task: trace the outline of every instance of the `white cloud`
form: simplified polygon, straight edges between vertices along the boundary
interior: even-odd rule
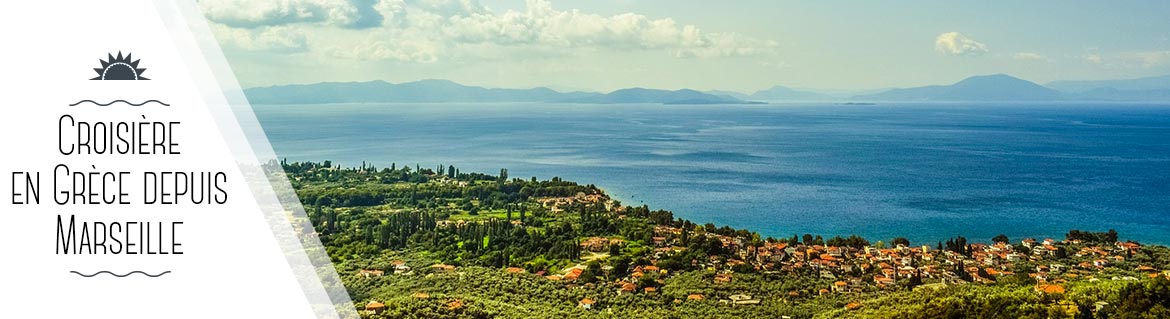
[[[493,54],[510,49],[529,54],[542,53],[559,54],[572,53],[579,49],[627,51],[638,50],[661,50],[674,58],[698,58],[744,56],[774,53],[778,45],[775,41],[762,40],[735,33],[704,32],[694,25],[681,25],[670,18],[652,18],[636,13],[627,13],[605,16],[573,10],[556,10],[547,0],[528,0],[525,9],[495,12],[470,0],[398,0],[362,1],[362,5],[354,5],[359,1],[318,0],[289,0],[275,4],[249,4],[229,9],[217,4],[200,3],[209,19],[232,28],[229,33],[237,33],[239,28],[261,28],[265,25],[304,25],[309,38],[322,38],[320,51],[331,56],[360,59],[432,62],[451,56],[465,57],[484,49],[485,45],[494,46]],[[358,8],[369,7],[379,18],[379,26],[356,33],[342,30],[353,26]],[[281,30],[296,31],[301,29],[287,28]]]
[[[767,54],[775,52],[776,42],[759,40],[733,33],[709,33],[704,35],[698,36],[699,40],[691,45],[674,49],[674,56],[679,58],[702,57],[715,57],[748,56]]]
[[[1156,50],[1152,51],[1132,51],[1109,53],[1105,54],[1097,53],[1089,53],[1084,56],[1085,61],[1094,64],[1103,66],[1108,68],[1123,69],[1130,69],[1153,68],[1166,66],[1170,65],[1170,50],[1161,51]]]
[[[432,40],[424,38],[410,38],[398,37],[392,40],[388,39],[371,38],[370,40],[343,46],[331,45],[323,48],[324,53],[334,57],[363,60],[392,60],[419,63],[430,63],[437,62],[440,56],[445,52],[442,45]]]
[[[231,28],[226,26],[213,24],[212,29],[222,46],[249,51],[292,52],[302,52],[308,50],[308,40],[304,33],[290,26],[272,26],[250,29]]]
[[[198,3],[205,16],[210,20],[228,26],[240,28],[255,28],[302,23],[319,23],[333,26],[351,28],[368,28],[380,25],[383,19],[372,6],[376,0],[289,0],[267,1],[225,0],[203,0]]]
[[[625,13],[607,17],[599,15],[584,13],[577,10],[562,11],[554,9],[547,0],[529,0],[525,11],[509,10],[499,14],[485,10],[465,10],[466,14],[453,14],[437,26],[448,40],[463,43],[492,43],[505,46],[532,45],[572,48],[579,47],[594,47],[623,50],[650,49],[667,49],[673,56],[681,58],[755,55],[772,51],[778,45],[772,41],[763,41],[732,33],[706,33],[691,25],[679,25],[672,18],[653,19],[641,14]]]
[[[1017,52],[1012,57],[1017,60],[1028,61],[1052,61],[1047,57],[1038,53],[1028,52]]]
[[[1084,56],[1084,59],[1089,62],[1095,64],[1099,64],[1103,63],[1103,57],[1099,54],[1095,53],[1091,53]]]
[[[780,70],[786,69],[791,67],[788,62],[782,61],[763,61],[758,64],[766,68]]]
[[[1154,51],[1134,52],[1123,54],[1121,58],[1135,65],[1146,68],[1155,67],[1170,64],[1170,50],[1165,51]]]
[[[467,43],[494,43],[504,45],[537,44],[561,47],[608,46],[623,48],[654,47],[659,45],[660,38],[652,36],[657,33],[669,33],[668,29],[676,29],[672,20],[666,19],[651,21],[644,16],[631,13],[621,14],[609,17],[582,13],[576,10],[568,11],[558,11],[552,8],[550,3],[543,1],[528,1],[525,12],[509,10],[499,14],[488,11],[484,11],[463,15],[455,15],[448,18],[445,24],[438,26],[444,35],[455,41]]]
[[[971,56],[981,55],[988,52],[987,48],[984,44],[969,38],[957,32],[943,33],[936,37],[935,46],[935,50],[946,55],[958,56],[962,55]]]

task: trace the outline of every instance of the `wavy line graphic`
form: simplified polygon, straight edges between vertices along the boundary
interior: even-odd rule
[[[79,105],[85,103],[91,103],[95,105],[102,106],[108,106],[119,102],[127,104],[133,106],[141,106],[150,103],[155,103],[160,104],[164,106],[169,106],[171,105],[157,100],[148,100],[137,104],[123,100],[115,100],[108,103],[101,103],[90,100],[82,100],[75,103],[68,105],[73,106]]]
[[[149,274],[143,271],[131,271],[125,274],[120,275],[112,272],[103,270],[104,271],[99,271],[92,274],[87,275],[76,271],[70,271],[70,272],[78,275],[84,277],[93,277],[103,273],[111,275],[119,278],[128,276],[137,273],[150,277],[158,277],[169,273],[172,271],[164,271],[156,275]]]

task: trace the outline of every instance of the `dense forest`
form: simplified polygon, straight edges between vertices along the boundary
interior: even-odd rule
[[[675,218],[669,211],[627,206],[609,198],[602,189],[565,180],[509,177],[506,168],[495,175],[465,172],[452,165],[376,168],[367,164],[346,169],[328,161],[281,163],[360,313],[371,318],[840,318],[1170,318],[1170,248],[1122,241],[1116,231],[1071,231],[1062,239],[1021,239],[1015,242],[1002,235],[983,242],[958,236],[945,242],[913,245],[905,238],[872,241],[858,236],[794,235],[782,238],[763,237],[758,233]]]

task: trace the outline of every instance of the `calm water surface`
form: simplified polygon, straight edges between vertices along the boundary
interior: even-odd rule
[[[731,106],[516,104],[332,104],[328,105],[261,105],[254,108],[278,155],[291,160],[329,160],[355,166],[365,161],[379,166],[453,164],[463,171],[495,172],[507,167],[512,177],[561,178],[598,185],[627,204],[669,209],[682,218],[754,230],[766,236],[790,236],[794,234],[861,235],[874,240],[905,236],[917,243],[932,243],[958,234],[983,242],[1002,232],[1015,240],[1026,236],[1062,238],[1067,229],[1118,230],[1124,238],[1156,243],[1170,243],[1170,105],[1031,105],[913,104],[858,106],[807,104]]]

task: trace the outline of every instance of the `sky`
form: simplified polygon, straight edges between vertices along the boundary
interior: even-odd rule
[[[549,87],[560,90],[608,91],[630,87],[673,89],[728,90],[749,93],[777,85],[820,90],[864,90],[952,83],[969,76],[1004,73],[1032,81],[1121,79],[1170,74],[1170,1],[784,1],[590,0],[586,1],[420,0],[279,0],[273,1],[203,0],[199,3],[243,87],[306,83],[383,80],[396,83],[425,79],[446,79],[469,85],[509,88]]]

